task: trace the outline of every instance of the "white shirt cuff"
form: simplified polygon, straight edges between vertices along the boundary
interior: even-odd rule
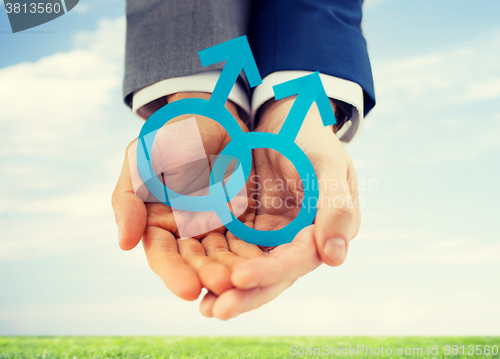
[[[138,109],[161,97],[180,92],[203,92],[212,93],[222,70],[212,70],[196,74],[163,80],[140,90],[134,93],[132,104],[132,111],[137,115]],[[336,135],[342,142],[350,142],[360,130],[363,120],[363,90],[357,83],[321,73],[320,77],[328,97],[348,103],[352,106],[351,118],[337,131]],[[252,122],[259,108],[267,101],[274,98],[273,86],[310,74],[310,71],[280,71],[272,73],[264,78],[262,84],[255,88],[250,104],[247,93],[247,86],[243,79],[239,77],[228,98],[250,116]]]
[[[214,89],[221,72],[221,70],[213,70],[186,76],[172,78],[160,81],[144,88],[134,93],[132,103],[132,110],[137,116],[137,111],[142,107],[150,103],[155,100],[168,95],[180,92],[203,92],[212,93]],[[241,108],[245,112],[250,116],[251,110],[246,86],[243,79],[239,78],[229,94],[229,99]]]
[[[350,120],[343,125],[341,129],[337,131],[336,135],[342,142],[350,142],[355,135],[359,132],[363,121],[364,106],[362,89],[357,83],[321,73],[320,77],[327,95],[330,98],[345,102],[353,106]],[[256,87],[253,93],[251,118],[254,119],[255,115],[260,107],[267,101],[274,98],[273,86],[313,73],[309,71],[280,71],[272,73],[264,78],[262,84]]]

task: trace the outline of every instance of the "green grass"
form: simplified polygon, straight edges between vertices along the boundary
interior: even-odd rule
[[[90,358],[102,359],[109,358],[157,359],[164,358],[283,358],[402,358],[450,358],[454,359],[465,358],[499,358],[499,354],[479,355],[445,355],[445,345],[464,345],[467,352],[469,345],[481,345],[483,349],[487,345],[500,347],[500,337],[0,337],[0,359],[18,359],[31,358],[40,359],[63,358],[71,359]],[[321,348],[325,345],[332,348],[347,348],[361,345],[372,349],[384,347],[384,354],[389,347],[394,351],[392,355],[368,355],[361,350],[358,355],[317,355],[295,355],[291,355],[290,345],[295,345],[299,348]],[[410,350],[407,348],[422,348],[422,354],[397,355],[396,349]],[[434,348],[439,345],[439,356],[428,355],[429,346]]]

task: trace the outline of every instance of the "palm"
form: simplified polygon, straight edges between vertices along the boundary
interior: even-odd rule
[[[256,149],[254,153],[257,183],[260,190],[257,197],[259,203],[254,224],[255,228],[261,230],[276,230],[282,228],[290,223],[297,215],[300,210],[301,201],[303,196],[303,192],[298,184],[300,183],[300,178],[293,165],[290,161],[275,151],[267,149]]]
[[[208,194],[211,168],[215,159],[230,140],[229,136],[219,124],[207,118],[199,116],[195,119],[189,115],[185,115],[171,121],[157,133],[152,155],[153,167],[158,177],[166,187],[180,194],[188,196],[203,196]],[[158,201],[148,192],[147,203],[147,226],[156,226],[173,234],[177,238],[194,238],[199,240],[214,232],[224,233],[225,229],[213,212],[196,212],[176,210]],[[129,158],[132,158],[131,167],[135,166],[133,155],[129,150]],[[134,185],[134,187],[141,187],[146,190],[141,181],[141,186]],[[244,130],[248,130],[243,123]],[[131,149],[135,152],[135,145]],[[137,175],[135,179],[141,179]]]

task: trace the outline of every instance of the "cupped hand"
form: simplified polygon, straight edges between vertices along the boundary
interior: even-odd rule
[[[231,269],[247,259],[264,255],[258,247],[236,239],[228,241],[225,235],[225,229],[218,219],[209,213],[174,212],[170,207],[155,200],[141,181],[138,171],[135,156],[137,143],[135,139],[127,148],[124,164],[112,198],[112,203],[119,234],[119,245],[124,250],[131,250],[142,240],[147,259],[151,268],[174,294],[185,300],[196,300],[204,286],[212,293],[220,294],[233,287],[230,280]],[[175,131],[170,127],[194,116],[186,115],[167,122],[164,133],[169,137],[163,143],[169,151],[167,155],[162,156],[162,140],[156,154],[159,168],[154,169],[160,179],[176,192],[188,195],[201,195],[206,194],[210,168],[215,156],[219,154],[230,139],[226,131],[216,122],[204,117],[196,116],[195,126],[200,135],[181,133],[190,129],[184,126]],[[248,202],[248,198],[245,191],[243,198],[240,197],[231,202],[233,214],[239,205],[238,217],[243,221],[252,223],[254,217],[254,211]],[[190,97],[209,98],[210,94],[198,93],[183,93],[170,96],[168,102]],[[236,106],[229,101],[226,106],[236,119],[245,132],[249,130],[239,118]],[[200,156],[200,143],[195,141],[196,135],[203,143]],[[153,147],[153,158],[156,153]]]
[[[346,257],[349,243],[356,235],[359,229],[361,217],[358,202],[357,178],[353,162],[335,135],[331,126],[324,127],[315,103],[308,113],[295,142],[305,153],[313,165],[318,179],[319,193],[316,218],[314,224],[302,230],[291,243],[279,246],[266,256],[261,256],[244,261],[235,266],[232,272],[231,281],[236,288],[230,289],[219,295],[215,293],[207,293],[200,305],[200,311],[206,316],[225,320],[254,309],[272,300],[291,285],[300,277],[315,269],[322,263],[332,266],[337,266],[343,263]],[[293,220],[302,206],[313,206],[317,203],[302,203],[303,191],[298,174],[290,161],[275,151],[267,149],[256,149],[254,153],[255,170],[258,194],[257,199],[257,210],[253,225],[258,230],[272,230],[282,228]],[[278,133],[293,103],[294,97],[272,102],[264,106],[257,131]],[[228,239],[233,235],[228,233]]]

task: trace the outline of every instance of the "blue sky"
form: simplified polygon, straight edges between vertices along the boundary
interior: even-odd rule
[[[73,11],[49,23],[23,33],[11,34],[4,9],[0,6],[0,308],[0,334],[242,334],[358,334],[385,335],[389,334],[468,335],[500,334],[499,282],[500,276],[500,194],[500,108],[500,1],[416,1],[370,0],[366,1],[364,27],[373,66],[378,105],[367,118],[360,134],[347,148],[357,167],[359,179],[369,187],[360,191],[364,201],[362,230],[352,244],[347,262],[337,269],[322,267],[300,280],[271,304],[224,324],[198,315],[197,303],[186,303],[174,297],[148,268],[141,247],[127,253],[120,251],[109,198],[120,170],[126,145],[138,134],[141,124],[122,103],[120,94],[124,39],[124,2],[118,1],[83,0]]]

